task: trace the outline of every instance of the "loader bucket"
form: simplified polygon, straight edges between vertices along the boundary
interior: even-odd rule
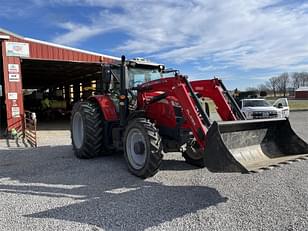
[[[289,120],[285,119],[252,120],[234,121],[222,122],[218,123],[214,120],[208,131],[205,142],[206,146],[203,158],[205,165],[210,171],[217,172],[240,172],[244,173],[255,172],[262,170],[268,169],[292,162],[304,159],[308,159],[308,144],[298,137],[292,129],[290,125]]]

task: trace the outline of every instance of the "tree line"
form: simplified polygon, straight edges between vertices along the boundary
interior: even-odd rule
[[[260,84],[258,87],[254,88],[247,88],[248,91],[255,91],[271,93],[276,97],[277,94],[283,94],[283,96],[286,96],[288,91],[290,88],[294,90],[302,86],[308,86],[308,72],[296,72],[292,73],[284,72],[278,76],[272,77],[263,84]]]

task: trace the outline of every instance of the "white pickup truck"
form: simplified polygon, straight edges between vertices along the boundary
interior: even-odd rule
[[[285,98],[281,98],[277,100],[276,100],[274,104],[272,105],[264,99],[244,99],[240,101],[240,107],[242,112],[243,112],[247,119],[263,119],[276,118],[280,118],[289,117],[289,109],[288,100]]]

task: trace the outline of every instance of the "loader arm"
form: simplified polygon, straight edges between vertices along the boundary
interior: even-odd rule
[[[191,81],[191,85],[194,91],[201,95],[202,97],[206,97],[212,99],[215,104],[218,113],[223,121],[244,120],[245,120],[245,116],[242,113],[240,109],[234,99],[229,93],[220,79],[214,78],[216,79],[207,80],[203,80]],[[231,107],[232,104],[232,109]]]
[[[211,126],[211,122],[203,110],[190,84],[185,76],[177,75],[176,77],[166,78],[161,79],[145,83],[138,88],[139,93],[160,92],[165,97],[172,96],[179,100],[177,102],[181,105],[183,115],[193,134],[200,147],[200,148],[204,149],[206,145],[205,143],[205,139],[208,128]],[[140,105],[146,108],[147,104],[153,103],[153,98],[148,98],[143,96],[144,105]],[[158,95],[157,98],[162,99]]]

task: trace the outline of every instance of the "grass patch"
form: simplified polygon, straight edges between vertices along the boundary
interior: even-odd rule
[[[289,100],[289,104],[290,110],[306,110],[304,109],[308,110],[308,100]]]
[[[289,103],[290,110],[308,110],[308,100],[300,100],[292,99],[288,99],[288,103]],[[267,99],[268,102],[272,104],[277,100],[272,99],[274,100],[269,100]]]

